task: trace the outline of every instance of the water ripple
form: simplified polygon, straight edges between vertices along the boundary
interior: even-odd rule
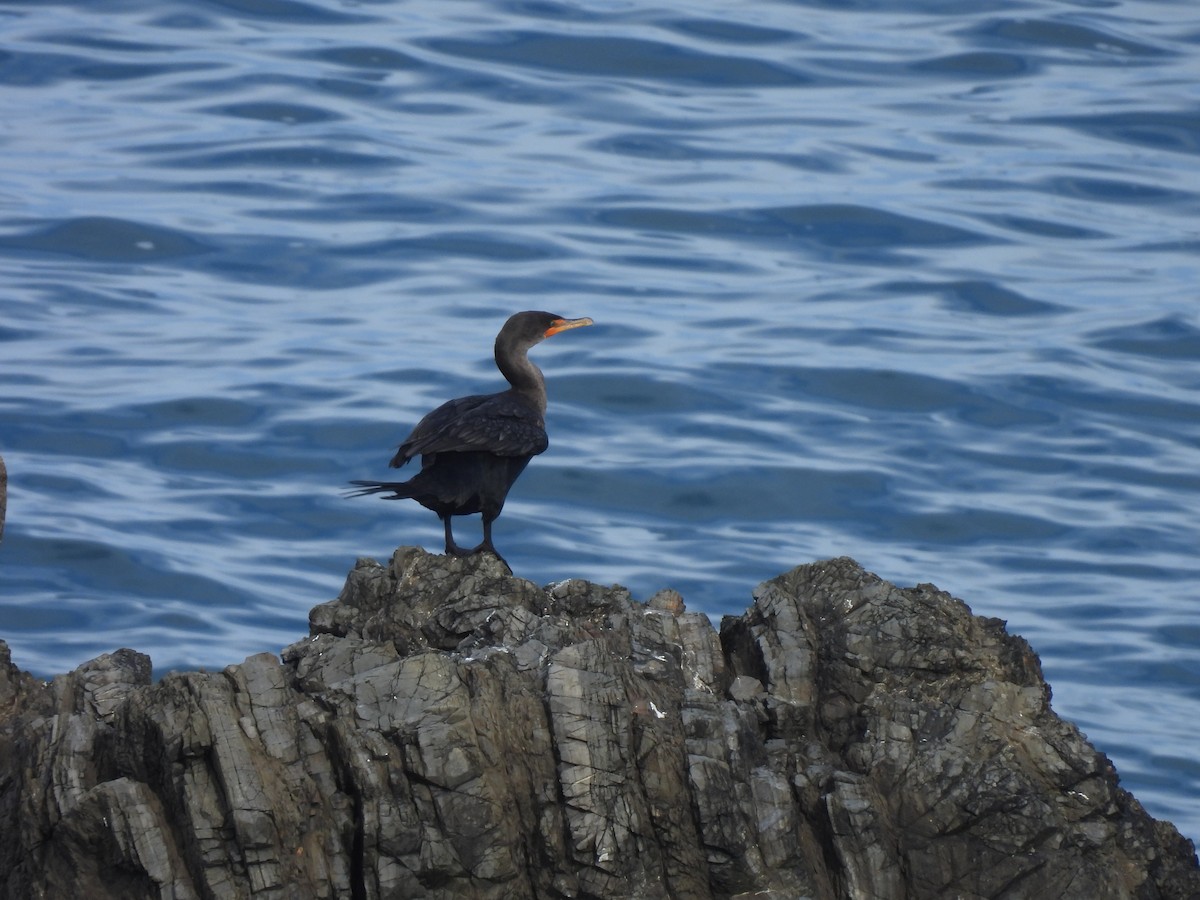
[[[1200,107],[1185,111],[1168,111],[1134,110],[1123,112],[1081,116],[1069,116],[1030,118],[1029,123],[1072,128],[1086,135],[1143,148],[1193,154],[1200,152]]]
[[[793,69],[749,57],[711,54],[666,42],[601,35],[588,37],[540,32],[492,32],[487,41],[442,38],[423,41],[421,45],[439,53],[475,62],[498,63],[514,67],[529,67],[574,75],[622,78],[679,84],[702,84],[708,88],[754,88],[793,87],[807,84],[811,79]]]
[[[0,248],[15,251],[31,251],[63,254],[88,260],[104,262],[147,262],[185,257],[208,252],[212,249],[189,234],[144,223],[104,217],[86,217],[68,220],[22,234],[11,234],[0,237]]]

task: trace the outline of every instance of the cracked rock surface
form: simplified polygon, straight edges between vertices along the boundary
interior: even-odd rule
[[[930,585],[897,589],[844,558],[799,567],[758,587],[747,613],[724,619],[720,632],[669,589],[640,604],[623,589],[570,580],[544,588],[510,576],[492,557],[449,558],[401,547],[388,565],[359,560],[338,599],[311,611],[309,639],[214,673],[173,672],[152,684],[149,658],[128,649],[102,656],[45,685],[16,670],[0,642],[0,898],[171,898],[736,898],[1180,898],[1200,898],[1200,876],[1192,844],[1121,789],[1111,763],[1053,711],[1037,657],[1024,641]]]

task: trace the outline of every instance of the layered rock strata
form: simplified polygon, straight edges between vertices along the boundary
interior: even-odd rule
[[[0,898],[171,898],[733,898],[1196,898],[1200,879],[1192,844],[1121,789],[1111,763],[1053,711],[1038,660],[1025,641],[929,585],[900,590],[843,558],[799,567],[758,587],[748,612],[714,627],[670,590],[638,603],[624,589],[571,580],[543,588],[512,576],[493,557],[449,558],[402,547],[387,566],[360,560],[338,599],[311,611],[311,636],[276,655],[263,653],[218,673],[173,672],[152,684],[149,658],[123,649],[42,685],[15,669],[0,645]]]

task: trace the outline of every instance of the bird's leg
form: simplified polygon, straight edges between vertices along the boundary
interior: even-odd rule
[[[464,556],[469,555],[475,551],[465,549],[456,544],[452,533],[451,518],[450,514],[442,517],[444,525],[445,537],[445,553],[454,556]]]
[[[477,546],[471,551],[472,553],[489,552],[497,558],[508,570],[511,576],[512,570],[506,560],[501,556],[492,543],[492,536],[491,532],[492,526],[495,516],[491,517],[483,516],[483,542]]]

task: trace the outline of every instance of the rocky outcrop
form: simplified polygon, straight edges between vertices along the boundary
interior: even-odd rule
[[[800,567],[758,587],[750,610],[715,629],[671,590],[638,604],[622,589],[571,580],[544,588],[510,576],[492,557],[453,559],[402,547],[388,566],[360,560],[338,600],[313,609],[309,639],[216,673],[176,672],[151,684],[149,659],[127,649],[103,656],[44,686],[0,659],[0,896],[7,898],[627,898],[1192,898],[1200,896],[1200,875],[1192,845],[1120,788],[1110,762],[1052,710],[1037,658],[1025,642],[930,585],[900,590],[842,559]]]

